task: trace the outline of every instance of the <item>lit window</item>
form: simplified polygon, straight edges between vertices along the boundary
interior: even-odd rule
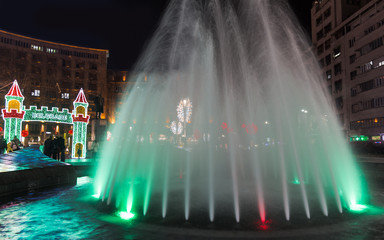
[[[58,51],[56,49],[48,48],[45,50],[49,53],[55,53]]]
[[[63,99],[69,99],[69,93],[62,93],[61,96]]]
[[[31,49],[38,51],[43,51],[43,47],[31,44]]]
[[[30,94],[33,96],[40,96],[40,90],[35,90]]]

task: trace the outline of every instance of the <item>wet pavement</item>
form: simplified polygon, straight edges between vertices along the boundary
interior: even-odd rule
[[[30,169],[37,168],[52,167],[57,166],[70,165],[67,163],[62,163],[48,157],[41,153],[38,147],[29,147],[24,149],[6,154],[0,154],[0,174],[3,172],[7,172],[14,171]]]

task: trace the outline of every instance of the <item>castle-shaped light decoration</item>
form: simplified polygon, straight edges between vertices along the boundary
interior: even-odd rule
[[[5,96],[5,109],[2,109],[2,116],[4,120],[4,138],[8,144],[15,136],[19,139],[21,139],[22,122],[24,117],[25,112],[23,109],[23,103],[24,97],[21,92],[18,84],[15,79],[9,91]]]
[[[23,103],[24,97],[21,92],[18,84],[15,79],[11,88],[5,96],[5,109],[2,109],[2,116],[4,120],[4,137],[8,144],[15,136],[19,139],[21,139],[22,125],[22,121],[29,121],[52,122],[68,124],[73,124],[72,158],[86,158],[87,127],[90,117],[88,114],[88,105],[83,89],[80,90],[74,102],[73,101],[74,109],[72,115],[67,108],[59,111],[57,107],[53,107],[50,111],[47,106],[43,106],[39,109],[35,106],[31,106],[28,108],[24,108]]]
[[[87,126],[90,116],[86,113],[88,113],[88,103],[85,96],[83,89],[80,90],[73,104],[74,105],[74,109],[72,113],[73,127],[73,136],[72,153],[72,157],[77,158],[86,158],[86,148],[87,130]]]

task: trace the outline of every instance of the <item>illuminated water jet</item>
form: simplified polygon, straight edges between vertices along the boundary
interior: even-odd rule
[[[213,1],[172,1],[169,6],[157,31],[137,65],[135,72],[129,81],[136,81],[119,110],[119,117],[110,131],[109,140],[104,145],[95,181],[95,192],[100,192],[100,199],[108,204],[114,203],[117,209],[125,212],[133,211],[165,219],[178,216],[190,222],[203,211],[210,222],[228,216],[228,209],[233,220],[239,222],[246,216],[254,216],[264,222],[274,214],[290,220],[300,215],[310,218],[317,214],[327,216],[334,212],[342,212],[364,203],[365,192],[360,172],[349,149],[322,83],[323,77],[309,44],[285,1]]]

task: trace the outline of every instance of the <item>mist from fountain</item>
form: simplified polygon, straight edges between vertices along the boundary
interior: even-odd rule
[[[286,221],[303,212],[308,219],[315,208],[320,210],[327,217],[331,208],[340,212],[364,201],[365,196],[362,178],[354,158],[349,149],[324,85],[324,79],[308,41],[286,1],[171,1],[158,28],[128,81],[136,83],[126,90],[126,96],[118,112],[115,124],[110,128],[112,138],[104,143],[94,185],[97,196],[108,205],[112,204],[121,211],[147,214],[160,214],[163,219],[171,215],[183,215],[188,220],[201,211],[212,222],[225,211],[233,212],[234,219],[239,222],[244,212],[252,212],[263,222],[274,212],[282,212]]]

